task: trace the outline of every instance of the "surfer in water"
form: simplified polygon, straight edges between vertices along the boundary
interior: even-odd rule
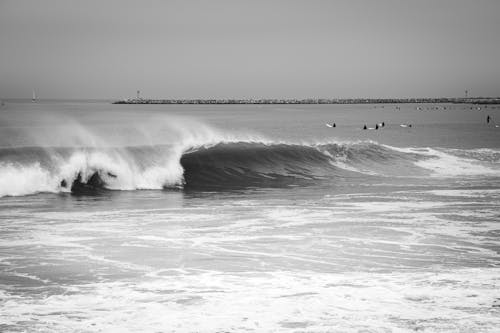
[[[491,119],[490,115],[487,115],[486,121],[488,125],[489,124]]]
[[[363,128],[363,130],[367,130],[367,128],[366,123]]]

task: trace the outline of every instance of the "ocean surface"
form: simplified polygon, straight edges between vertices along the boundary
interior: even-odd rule
[[[436,104],[374,105],[118,105],[102,102],[55,102],[7,102],[0,110],[0,332],[498,332],[500,324],[500,130],[500,106]]]

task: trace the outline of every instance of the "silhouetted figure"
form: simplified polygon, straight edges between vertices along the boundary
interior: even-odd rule
[[[336,127],[336,123],[333,123],[333,127],[335,128]]]
[[[410,124],[407,126],[411,128],[413,126]]]
[[[363,130],[367,130],[367,126],[365,125],[364,124]]]
[[[385,125],[385,122],[382,122],[382,127],[386,126]]]
[[[491,118],[491,117],[488,115],[486,120],[489,125]]]
[[[378,130],[379,128],[378,124],[376,124],[375,129]]]

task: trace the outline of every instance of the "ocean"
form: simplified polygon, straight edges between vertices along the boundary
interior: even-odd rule
[[[0,108],[0,332],[498,332],[500,324],[500,130],[500,106],[460,104],[297,105],[114,105],[106,102],[42,101],[36,102],[8,102]]]

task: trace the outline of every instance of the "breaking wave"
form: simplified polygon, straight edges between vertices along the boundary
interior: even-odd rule
[[[222,132],[192,118],[174,116],[151,118],[129,126],[118,124],[113,117],[107,123],[97,122],[86,126],[60,114],[52,118],[45,113],[40,121],[45,126],[21,128],[7,124],[1,128],[10,132],[3,136],[0,148],[0,196],[18,196],[44,192],[69,192],[77,194],[90,194],[107,190],[158,190],[171,188],[189,190],[241,189],[255,187],[282,187],[324,184],[329,185],[341,181],[365,180],[371,177],[468,177],[500,175],[500,151],[489,149],[466,150],[431,148],[400,148],[379,144],[373,141],[304,143],[276,142],[253,134]]]
[[[220,140],[212,142],[184,145],[166,145],[134,146],[114,148],[76,147],[29,147],[0,149],[0,196],[14,196],[45,192],[70,192],[80,194],[88,194],[104,190],[127,190],[181,188],[188,190],[202,190],[259,187],[276,187],[313,184],[357,177],[411,177],[426,176],[445,177],[468,176],[500,176],[500,152],[492,149],[457,150],[430,148],[398,148],[370,142],[305,144],[299,144],[249,140]]]

